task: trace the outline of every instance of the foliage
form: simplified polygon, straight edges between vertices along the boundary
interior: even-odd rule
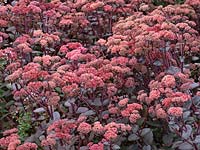
[[[28,137],[30,132],[32,128],[31,115],[30,113],[21,113],[19,116],[17,123],[18,121],[18,134],[23,141],[26,137]]]
[[[76,150],[98,150],[139,149],[143,150],[172,149],[200,149],[200,82],[199,73],[200,31],[200,0],[173,1],[167,0],[163,1],[139,0],[95,0],[91,1],[83,0],[69,0],[65,1],[57,0],[48,1],[44,0],[21,0],[0,7],[0,69],[1,73],[0,85],[0,120],[4,124],[0,126],[3,131],[0,140],[0,148],[10,150],[39,149],[50,150],[55,149]],[[6,120],[11,126],[6,127]]]
[[[162,5],[162,6],[166,6],[172,3],[173,4],[182,4],[186,1],[184,0],[172,0],[174,1],[170,0],[153,0],[152,3],[157,6]]]

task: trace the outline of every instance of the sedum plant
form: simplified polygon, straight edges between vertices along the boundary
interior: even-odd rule
[[[15,108],[19,115],[17,122],[13,119],[12,129],[6,130],[2,125],[4,131],[0,140],[0,148],[11,150],[22,150],[26,149],[33,150],[39,149],[50,150],[121,150],[140,150],[179,149],[196,150],[200,149],[200,131],[199,127],[200,101],[199,55],[200,47],[199,0],[171,1],[129,0],[69,0],[65,1],[59,0],[48,1],[44,0],[21,0],[0,7],[0,60],[3,60],[3,69],[0,76],[2,84],[9,85],[9,96],[4,96],[5,102],[11,109]]]

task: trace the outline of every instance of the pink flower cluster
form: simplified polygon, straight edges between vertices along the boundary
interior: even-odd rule
[[[116,140],[117,136],[118,137],[119,130],[123,131],[124,132],[128,131],[127,132],[131,130],[131,126],[130,125],[126,125],[122,123],[118,123],[112,122],[104,126],[105,133],[104,134],[104,138],[109,141],[113,141]]]
[[[92,129],[91,125],[85,122],[84,122],[80,123],[80,124],[77,129],[78,132],[79,130],[79,132],[84,134],[88,134]]]
[[[21,143],[19,135],[17,134],[18,130],[19,129],[14,128],[13,129],[7,130],[3,132],[3,135],[6,137],[1,138],[0,141],[0,147],[5,148],[7,148],[7,150],[25,150],[23,149],[32,150],[37,150],[38,147],[37,144],[28,142],[26,142],[21,145],[20,145]]]
[[[42,140],[41,144],[44,146],[52,146],[56,144],[56,139],[59,139],[64,141],[68,143],[70,143],[70,140],[72,137],[73,136],[71,132],[77,127],[76,123],[73,121],[65,119],[61,119],[61,120],[56,121],[51,124],[48,128],[47,131],[48,135],[47,138]]]
[[[89,145],[89,150],[98,150],[96,149],[100,150],[104,150],[104,145],[102,143],[94,144],[90,144],[89,142],[88,147]]]
[[[183,108],[179,107],[170,107],[168,110],[168,114],[175,117],[179,117],[182,116],[183,112]]]
[[[149,106],[149,110],[148,110],[150,114],[157,117],[158,118],[166,119],[169,115],[176,117],[180,117],[181,116],[183,112],[183,107],[182,109],[183,104],[191,99],[190,95],[184,92],[184,90],[181,86],[187,83],[191,85],[191,81],[186,79],[189,78],[185,76],[180,78],[179,73],[175,75],[163,75],[160,77],[160,81],[156,81],[154,80],[150,82],[149,86],[151,91],[150,91],[149,95],[143,91],[141,91],[137,94],[139,94],[137,98],[140,102],[144,102],[148,104]],[[179,90],[177,93],[177,89]],[[179,80],[179,82],[176,81]],[[180,91],[183,90],[182,92]]]
[[[144,109],[141,107],[143,106],[137,103],[130,103],[132,104],[127,104],[127,106],[121,111],[121,115],[124,117],[129,117],[130,122],[132,123],[136,123],[137,120],[141,118],[140,113],[139,115],[139,110],[140,110]],[[120,100],[119,104],[121,102]],[[125,100],[126,102],[126,99]]]

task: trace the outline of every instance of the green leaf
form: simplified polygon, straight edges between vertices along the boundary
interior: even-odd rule
[[[140,126],[144,123],[145,119],[143,116],[142,118],[141,118],[137,120],[137,124]]]
[[[6,107],[8,107],[14,104],[15,102],[12,100],[6,103]]]
[[[4,90],[0,89],[0,97],[3,97],[3,93],[6,92]]]
[[[61,93],[62,93],[62,91],[60,87],[56,87],[55,90],[56,92]]]

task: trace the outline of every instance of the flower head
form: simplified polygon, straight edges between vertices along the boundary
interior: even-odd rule
[[[79,132],[84,134],[88,134],[92,129],[91,125],[85,122],[84,122],[80,123],[80,124],[77,129],[78,132],[79,130]]]
[[[167,87],[174,87],[176,84],[174,76],[170,75],[165,75],[167,76],[164,76],[161,82]]]
[[[183,109],[180,107],[170,107],[167,112],[168,114],[175,117],[179,117],[182,116],[183,112]]]

